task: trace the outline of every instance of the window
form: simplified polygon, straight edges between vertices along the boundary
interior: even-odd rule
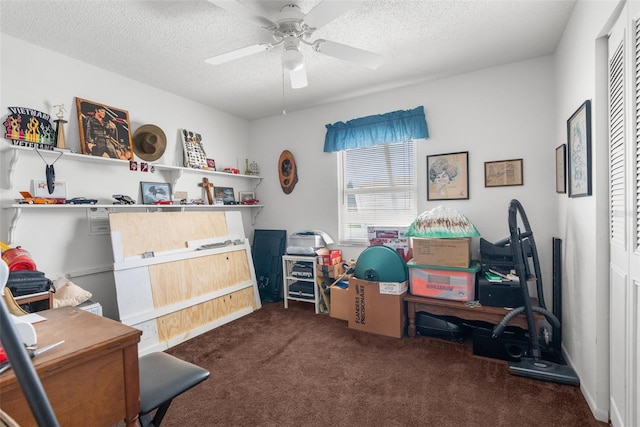
[[[417,215],[417,199],[415,141],[409,141],[392,144],[384,144],[363,148],[342,151],[339,156],[339,177],[340,194],[339,217],[339,243],[367,243],[367,226],[374,225],[399,226],[410,225]]]

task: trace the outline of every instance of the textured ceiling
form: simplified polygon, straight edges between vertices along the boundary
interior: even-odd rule
[[[497,0],[437,1],[376,0],[356,2],[353,8],[315,32],[313,39],[321,38],[381,54],[385,63],[375,71],[315,52],[308,46],[302,45],[309,84],[306,88],[293,90],[282,80],[281,47],[213,67],[203,60],[220,53],[270,40],[269,33],[246,20],[207,1],[48,1],[1,0],[0,32],[110,71],[250,120],[282,114],[283,104],[288,112],[438,77],[449,76],[553,53],[576,1],[552,0]],[[303,13],[308,13],[320,0],[293,0],[289,1],[238,1],[274,21],[281,7],[293,3],[299,5]]]

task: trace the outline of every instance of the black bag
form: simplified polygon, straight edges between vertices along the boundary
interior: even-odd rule
[[[8,280],[6,285],[9,289],[14,297],[33,294],[52,290],[54,292],[53,282],[49,279],[45,277],[44,273],[36,270],[19,270],[15,271],[10,271]]]

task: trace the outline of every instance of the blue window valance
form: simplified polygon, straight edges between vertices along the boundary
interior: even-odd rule
[[[413,139],[428,138],[428,130],[423,106],[421,106],[411,110],[400,110],[379,115],[374,115],[350,120],[346,122],[339,122],[326,125],[327,131],[325,138],[324,152],[333,152],[351,149],[368,147],[380,144],[387,144],[408,141]]]

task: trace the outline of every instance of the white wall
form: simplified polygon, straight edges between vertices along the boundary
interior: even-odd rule
[[[555,101],[558,113],[554,127],[554,134],[558,140],[566,138],[566,121],[585,100],[592,99],[592,151],[594,155],[593,174],[593,196],[578,198],[558,197],[559,236],[564,241],[563,252],[563,344],[572,364],[581,377],[581,388],[592,410],[598,419],[608,422],[609,402],[609,290],[608,269],[609,255],[608,232],[608,168],[606,55],[599,39],[619,1],[582,2],[578,1],[556,52],[557,95]]]
[[[266,206],[257,219],[256,228],[280,228],[291,232],[307,229],[322,229],[338,240],[337,213],[337,153],[323,153],[325,124],[424,105],[430,136],[428,140],[419,142],[417,151],[419,178],[419,213],[439,205],[456,208],[471,220],[486,240],[496,241],[508,236],[507,209],[510,200],[516,198],[522,202],[534,231],[541,258],[548,306],[551,307],[551,239],[557,232],[554,155],[555,147],[563,141],[554,138],[554,81],[552,57],[544,57],[417,85],[276,117],[251,122],[252,157],[260,159],[265,179],[258,189],[258,198],[266,200]],[[426,202],[426,155],[469,150],[470,200]],[[484,161],[523,158],[524,186],[484,188]],[[277,174],[278,156],[285,148],[293,152],[298,170],[299,181],[293,192],[287,195],[281,190]],[[356,259],[364,247],[342,247],[345,257]]]
[[[162,128],[167,136],[167,148],[164,155],[155,163],[170,165],[182,165],[182,149],[178,130],[184,128],[201,133],[207,155],[215,160],[219,169],[228,166],[243,168],[248,149],[249,133],[247,121],[109,72],[7,36],[1,35],[1,91],[0,108],[5,118],[9,113],[8,107],[17,106],[32,108],[50,114],[55,120],[55,104],[64,104],[68,112],[66,130],[67,148],[80,152],[78,125],[75,96],[129,111],[132,132],[142,124],[155,124]],[[14,237],[14,245],[21,245],[30,252],[39,269],[54,280],[58,275],[113,265],[109,235],[89,236],[85,209],[36,211],[23,209]],[[138,199],[140,181],[166,182],[169,178],[163,173],[129,172],[128,162],[86,163],[68,160],[64,156],[54,164],[57,180],[67,183],[68,197],[83,196],[99,199],[99,203],[111,204],[114,193],[123,193]],[[29,190],[31,179],[45,180],[45,163],[36,155],[21,155],[14,176],[12,189],[7,186],[8,155],[5,150],[2,154],[2,202],[4,207],[20,196],[19,191]],[[118,318],[112,272],[74,278],[75,283],[91,291],[103,307],[106,316]],[[174,190],[187,191],[190,197],[203,197],[202,189],[197,185],[201,178],[196,172],[180,179]],[[214,185],[234,187],[235,191],[252,189],[250,181],[208,177]],[[14,213],[13,209],[1,209],[1,240],[7,240],[7,226]],[[246,236],[251,237],[250,212],[245,210]],[[11,142],[1,140],[2,149]],[[49,163],[55,159],[48,156]]]

